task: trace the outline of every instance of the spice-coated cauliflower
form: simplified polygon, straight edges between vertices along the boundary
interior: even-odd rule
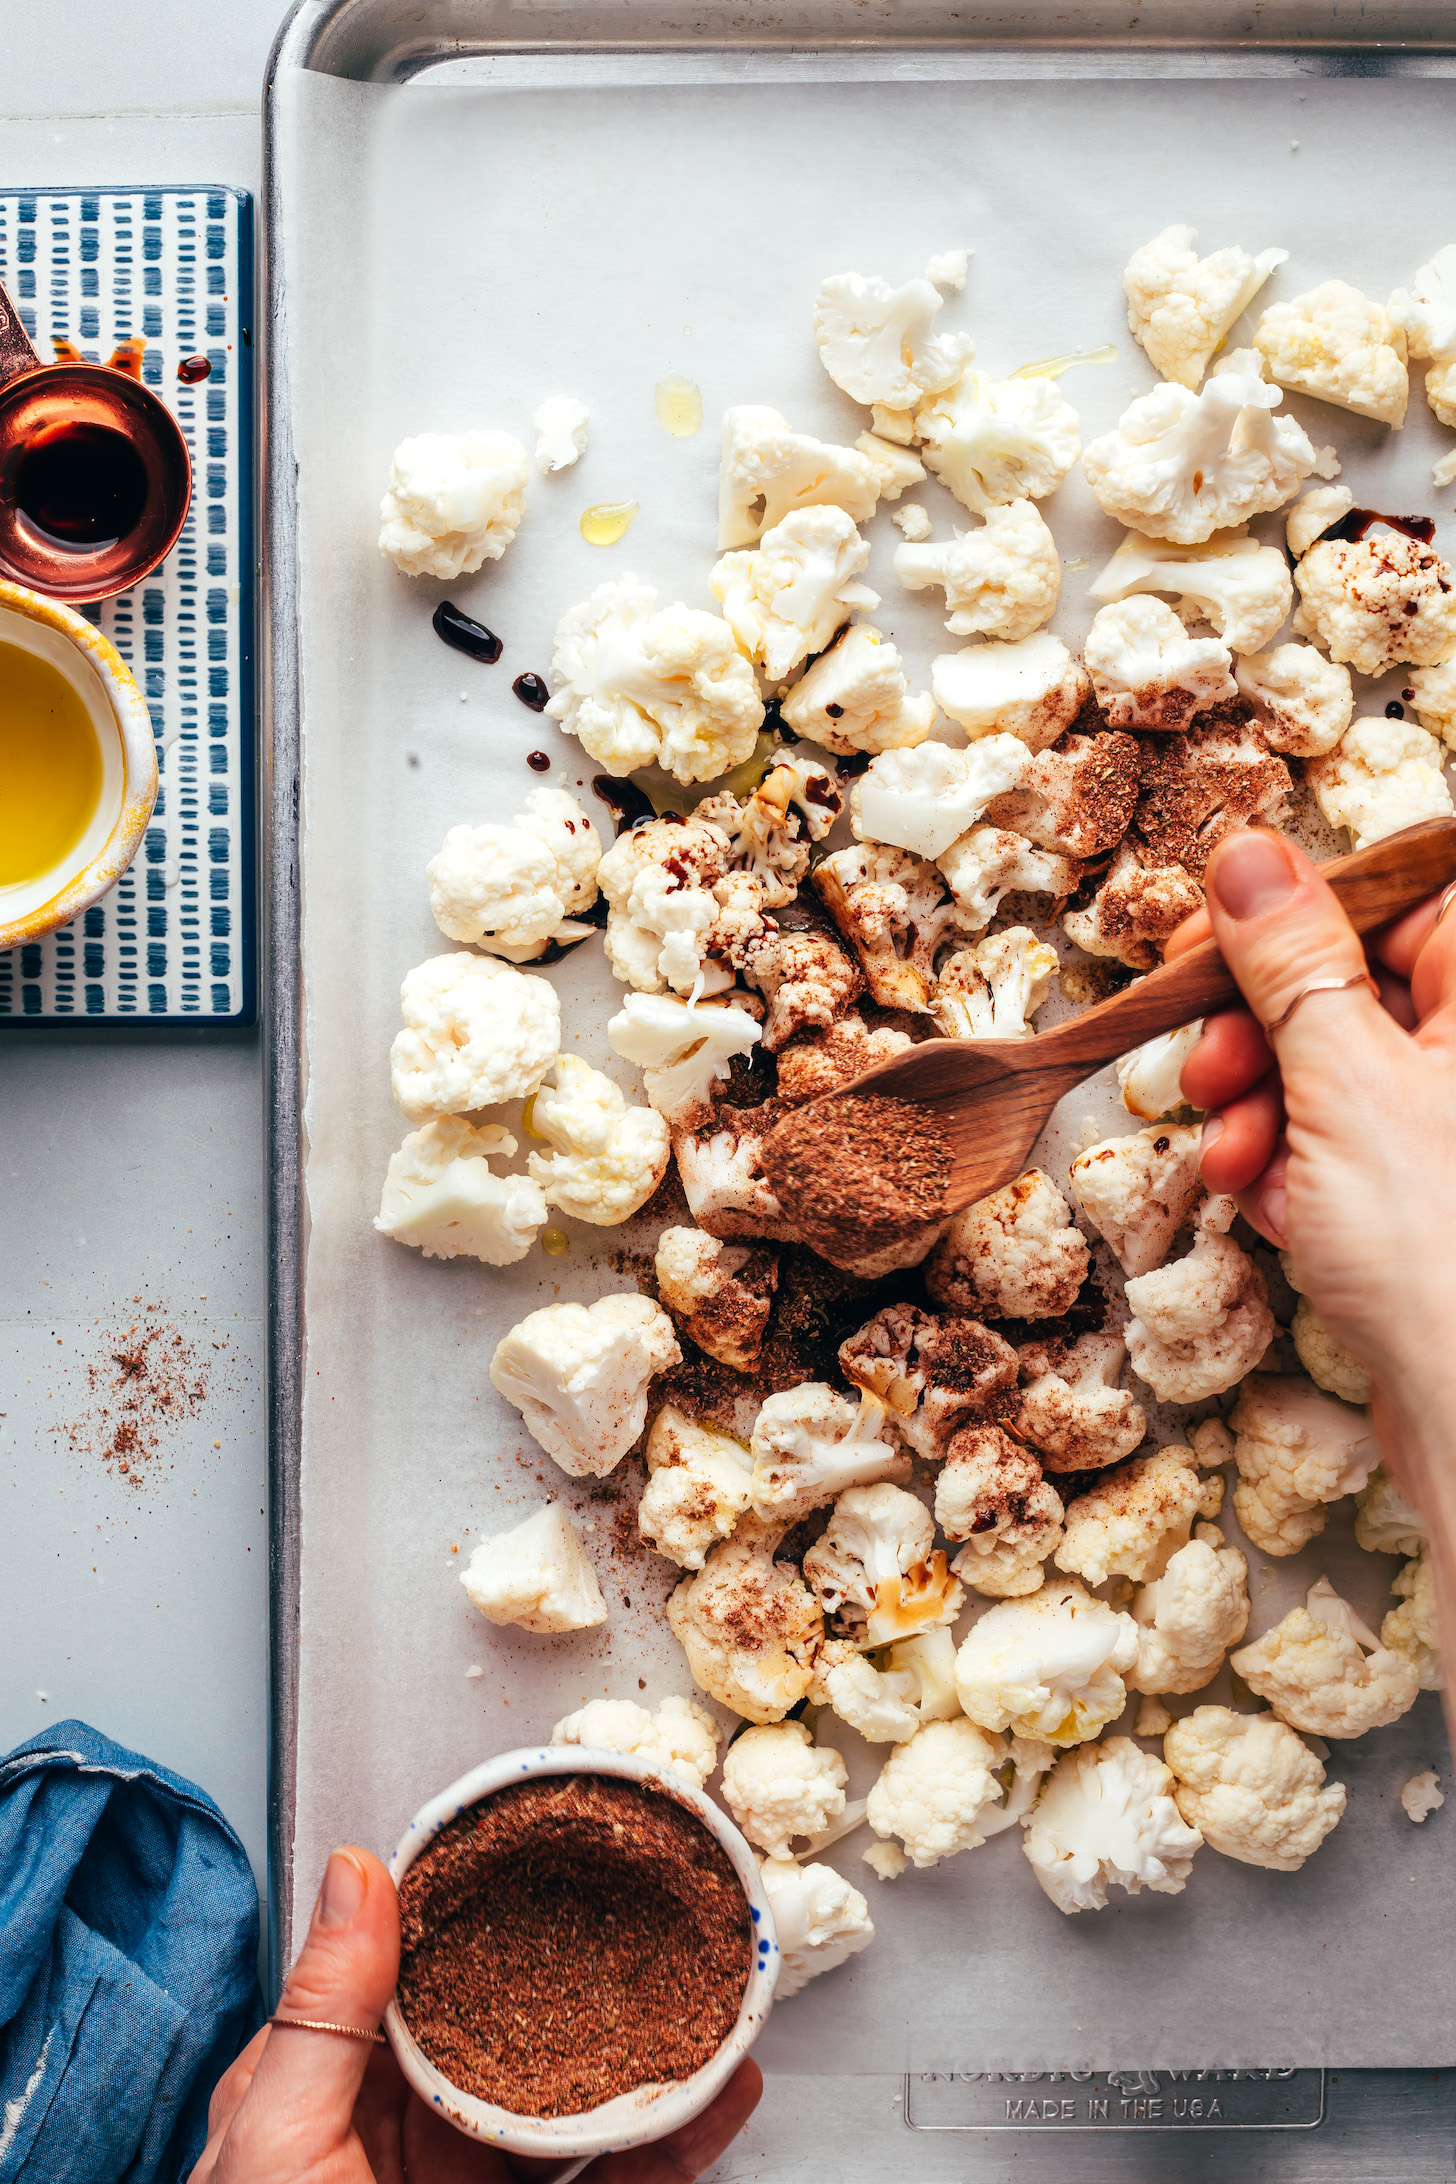
[[[1164,1756],[1175,1777],[1174,1795],[1183,1817],[1201,1832],[1208,1847],[1239,1862],[1281,1872],[1298,1871],[1340,1821],[1346,1806],[1344,1786],[1326,1783],[1324,1766],[1301,1737],[1273,1714],[1238,1714],[1221,1705],[1204,1705],[1172,1724],[1164,1739]]]
[[[597,899],[596,874],[602,852],[595,826],[579,803],[564,791],[543,786],[530,792],[521,811],[506,825],[458,826],[448,830],[443,847],[427,866],[431,910],[442,933],[452,940],[472,943],[513,963],[539,960],[553,940],[559,944],[586,938],[592,929],[579,918]]]
[[[1229,1647],[1243,1637],[1251,1609],[1246,1588],[1247,1562],[1240,1550],[1222,1544],[1222,1534],[1210,1524],[1170,1558],[1162,1575],[1140,1589],[1130,1609],[1139,1627],[1139,1658],[1128,1678],[1129,1688],[1149,1694],[1175,1694],[1201,1690],[1219,1670]]]
[[[1376,677],[1403,663],[1429,668],[1456,651],[1456,595],[1448,565],[1429,545],[1400,533],[1383,530],[1358,540],[1321,537],[1297,563],[1293,577],[1302,597],[1293,622],[1296,633],[1325,644],[1333,660],[1347,662],[1363,675]]]
[[[952,1436],[963,1426],[1015,1408],[1017,1356],[1010,1344],[974,1320],[933,1316],[909,1305],[887,1306],[839,1346],[839,1365],[847,1380],[888,1405],[890,1422],[909,1447],[927,1461],[943,1460]]]
[[[1030,1038],[1035,1030],[1031,1019],[1047,997],[1051,979],[1060,967],[1056,951],[1022,925],[1004,929],[949,957],[939,972],[930,1006],[941,1033],[950,1038]]]
[[[648,1298],[632,1293],[618,1293],[586,1306],[576,1302],[554,1303],[530,1313],[498,1343],[489,1368],[493,1385],[520,1410],[531,1435],[570,1476],[606,1476],[630,1449],[646,1423],[647,1389],[653,1376],[682,1361],[669,1316]]]
[[[597,877],[609,909],[605,940],[607,958],[617,979],[650,994],[670,988],[695,998],[731,987],[748,945],[764,933],[762,888],[752,874],[732,869],[731,843],[722,828],[697,818],[684,822],[654,820],[621,837],[602,860]]]
[[[957,905],[946,878],[937,865],[900,849],[860,842],[823,858],[813,871],[813,885],[859,959],[873,1000],[882,1006],[929,1014],[936,953],[956,925]]]
[[[1291,1611],[1272,1629],[1231,1657],[1232,1668],[1285,1722],[1306,1733],[1339,1740],[1356,1737],[1400,1718],[1415,1701],[1420,1682],[1412,1662],[1383,1645],[1323,1577],[1308,1592],[1305,1605]]]
[[[1423,820],[1452,816],[1453,803],[1444,771],[1445,754],[1439,741],[1414,722],[1375,715],[1356,719],[1333,749],[1309,762],[1307,773],[1321,811],[1332,826],[1348,827],[1357,851]]]
[[[1449,749],[1456,750],[1456,647],[1449,657],[1435,665],[1414,670],[1409,678],[1412,701],[1423,726],[1443,739]]]
[[[810,655],[823,652],[854,609],[874,610],[881,596],[857,580],[869,561],[870,548],[844,509],[826,506],[798,510],[763,535],[757,547],[726,554],[715,566],[708,580],[741,651],[775,682],[784,679]]]
[[[1238,693],[1252,705],[1261,737],[1272,748],[1298,757],[1316,757],[1334,747],[1351,723],[1354,700],[1348,669],[1305,644],[1286,643],[1269,652],[1238,658],[1235,670]]]
[[[1029,755],[1014,788],[996,798],[986,815],[998,827],[1009,827],[1040,846],[1077,860],[1099,858],[1115,847],[1131,822],[1139,797],[1140,769],[1145,762],[1137,737],[1117,731],[1088,734],[1068,732],[1056,746]]]
[[[1123,1460],[1140,1444],[1146,1430],[1146,1416],[1136,1398],[1117,1384],[1127,1353],[1120,1336],[1090,1332],[1072,1342],[1032,1343],[1020,1350],[1022,1392],[1015,1423],[1018,1432],[1035,1447],[1045,1469],[1056,1473],[1089,1471]]]
[[[711,1551],[701,1571],[683,1581],[669,1598],[666,1611],[670,1626],[684,1648],[694,1680],[703,1691],[748,1720],[761,1723],[779,1721],[810,1691],[816,1654],[824,1636],[822,1612],[793,1567],[774,1558],[785,1527],[744,1516],[730,1539]]]
[[[538,435],[534,453],[539,470],[546,476],[573,466],[585,450],[591,413],[585,404],[572,396],[556,395],[545,398],[533,411],[531,422]]]
[[[638,1533],[659,1552],[685,1569],[701,1569],[708,1553],[731,1533],[750,1502],[751,1464],[739,1442],[693,1421],[670,1403],[657,1412],[648,1435],[645,1451],[648,1479],[638,1505]]]
[[[1177,862],[1160,862],[1144,848],[1127,839],[1118,848],[1107,876],[1086,908],[1066,912],[1063,929],[1076,946],[1091,955],[1112,958],[1140,970],[1154,969],[1160,961],[1164,944],[1176,927],[1203,905],[1204,895],[1200,883]]]
[[[764,405],[739,405],[724,412],[719,487],[718,551],[755,547],[765,533],[774,530],[794,511],[813,506],[836,505],[857,522],[873,516],[879,492],[875,463],[861,451],[829,444],[791,430],[782,414]]]
[[[793,902],[810,865],[811,846],[827,836],[844,808],[844,796],[835,778],[816,762],[796,753],[783,753],[745,802],[728,790],[705,799],[695,808],[694,819],[717,825],[729,837],[732,870],[749,874],[758,884],[765,907],[780,908]]]
[[[1364,1487],[1379,1458],[1367,1415],[1333,1398],[1302,1377],[1281,1377],[1255,1373],[1245,1380],[1230,1418],[1240,1479],[1234,1493],[1234,1508],[1242,1529],[1255,1546],[1276,1558],[1296,1553],[1325,1528],[1329,1504]]]
[[[878,1064],[894,1057],[913,1043],[909,1035],[888,1024],[870,1029],[859,1014],[852,1012],[837,1019],[824,1030],[798,1034],[778,1055],[778,1097],[786,1104],[800,1104],[825,1092],[842,1088]]]
[[[1044,1892],[1066,1914],[1106,1908],[1108,1886],[1116,1885],[1135,1895],[1145,1886],[1159,1894],[1177,1894],[1184,1889],[1202,1835],[1182,1817],[1171,1793],[1175,1784],[1170,1769],[1127,1737],[1118,1736],[1064,1755],[1055,1765],[1026,1824],[1022,1847]]]
[[[542,1186],[547,1204],[593,1225],[620,1225],[649,1200],[666,1172],[671,1150],[668,1123],[654,1108],[630,1106],[616,1083],[577,1057],[561,1053],[555,1060],[555,1090],[544,1086],[533,1096],[528,1129],[554,1149],[547,1156],[532,1152],[527,1160],[530,1177]]]
[[[1378,1467],[1356,1497],[1355,1536],[1360,1546],[1370,1552],[1416,1557],[1424,1550],[1428,1536],[1424,1518],[1407,1496],[1399,1483]]]
[[[982,1823],[998,1819],[1005,1799],[999,1772],[1006,1766],[1007,1750],[1004,1741],[964,1718],[928,1723],[891,1753],[869,1794],[866,1815],[877,1836],[898,1839],[916,1868],[928,1868],[963,1851],[979,1847],[996,1828]]]
[[[1393,1581],[1392,1589],[1402,1604],[1387,1612],[1381,1625],[1381,1645],[1408,1661],[1414,1670],[1421,1690],[1443,1690],[1444,1682],[1436,1607],[1434,1572],[1428,1553],[1423,1552],[1419,1557],[1406,1563]]]
[[[1183,386],[1165,383],[1129,405],[1115,430],[1096,438],[1083,452],[1083,469],[1103,511],[1136,531],[1183,546],[1197,545],[1289,500],[1316,466],[1316,451],[1295,419],[1272,415],[1283,399],[1280,389],[1254,376],[1231,372],[1211,376],[1198,395]]]
[[[1345,282],[1334,279],[1292,299],[1267,307],[1253,337],[1270,378],[1278,385],[1397,428],[1403,423],[1408,396],[1405,336],[1382,307]]]
[[[774,930],[768,932],[746,952],[745,975],[769,1003],[762,1040],[768,1052],[778,1052],[794,1037],[809,1030],[828,1032],[846,1013],[865,983],[854,957],[840,946],[832,934],[819,930]]]
[[[837,1633],[868,1649],[954,1623],[963,1603],[963,1589],[949,1573],[944,1551],[932,1549],[934,1526],[923,1504],[894,1484],[883,1482],[850,1488],[838,1497],[825,1533],[805,1552],[802,1571]]]
[[[772,1911],[782,1959],[774,1997],[780,2003],[797,1994],[812,1979],[837,1968],[872,1941],[875,1931],[864,1896],[832,1868],[819,1863],[802,1864],[794,1860],[767,1859],[760,1861],[761,1878]]]
[[[559,687],[545,709],[611,774],[620,777],[656,762],[683,784],[713,779],[750,756],[765,712],[751,666],[736,648],[729,625],[716,616],[679,603],[660,609],[656,591],[630,575],[604,583],[563,616],[556,627],[552,667]]]
[[[927,1293],[945,1310],[964,1317],[1053,1318],[1069,1310],[1088,1275],[1089,1251],[1085,1238],[1071,1224],[1070,1208],[1048,1175],[1033,1167],[957,1215],[925,1266]]]
[[[1018,785],[1033,759],[1016,737],[995,734],[958,749],[936,742],[877,755],[851,789],[849,811],[856,838],[934,860],[948,850],[982,815],[992,801]]]
[[[677,1775],[701,1792],[715,1768],[721,1732],[715,1716],[691,1697],[668,1696],[660,1702],[655,1713],[633,1701],[600,1699],[593,1701],[554,1724],[550,1740],[553,1745],[601,1749],[635,1756]]]
[[[1082,868],[1076,860],[1042,849],[1017,832],[987,823],[972,827],[937,859],[939,871],[951,893],[953,921],[958,932],[981,933],[994,917],[1004,894],[1013,890],[1047,895],[1064,902],[1079,885]]]
[[[781,703],[781,719],[795,733],[840,756],[911,748],[924,742],[936,720],[936,700],[928,693],[911,696],[898,650],[870,625],[860,623],[845,630],[836,643],[815,660]]]
[[[433,957],[406,974],[400,991],[404,1028],[396,1035],[390,1056],[394,1100],[414,1125],[491,1106],[535,1092],[560,1048],[560,1008],[556,991],[545,979],[521,972],[495,959],[462,951]]]
[[[756,1371],[778,1281],[778,1254],[749,1245],[727,1243],[696,1228],[673,1226],[661,1232],[654,1263],[659,1296],[683,1332],[707,1355],[746,1375]]]
[[[1197,547],[1184,547],[1130,531],[1090,588],[1090,597],[1105,604],[1139,593],[1172,593],[1179,599],[1179,615],[1186,621],[1207,620],[1233,653],[1263,652],[1290,613],[1294,594],[1287,562],[1277,547],[1261,545],[1243,525],[1215,533]]]
[[[953,386],[920,404],[914,425],[922,444],[925,463],[966,508],[981,515],[1006,504],[1038,500],[1054,492],[1073,467],[1079,452],[1079,417],[1053,380],[1045,377],[1011,378],[997,382],[985,374],[967,369]]]
[[[844,1812],[847,1772],[842,1755],[831,1747],[814,1745],[808,1729],[796,1720],[748,1727],[731,1742],[723,1763],[722,1794],[740,1830],[772,1859],[792,1857],[791,1838],[818,1838]]]
[[[526,451],[512,435],[498,430],[472,430],[459,435],[423,434],[405,439],[394,451],[388,487],[380,505],[379,547],[403,574],[451,579],[478,570],[487,559],[498,560],[512,541],[521,522],[530,472]]]
[[[593,1569],[564,1505],[552,1501],[509,1531],[481,1539],[459,1579],[472,1603],[493,1625],[513,1625],[536,1632],[559,1632],[596,1626],[607,1620],[607,1610]]]
[[[764,1142],[782,1116],[782,1104],[775,1098],[752,1108],[738,1108],[724,1101],[701,1125],[674,1130],[673,1143],[679,1177],[694,1223],[709,1234],[729,1241],[746,1239],[786,1242],[797,1240],[798,1230],[787,1212],[781,1207],[762,1168]]]
[[[464,1255],[498,1266],[514,1263],[527,1254],[547,1216],[547,1204],[537,1183],[519,1175],[495,1175],[488,1164],[491,1156],[513,1157],[518,1147],[515,1138],[498,1124],[476,1129],[461,1117],[451,1116],[427,1124],[408,1135],[390,1160],[375,1229],[421,1251],[426,1258],[449,1259]]]
[[[826,277],[814,301],[813,330],[824,367],[837,386],[861,403],[878,404],[894,411],[913,410],[925,395],[952,385],[974,350],[969,336],[934,332],[934,323],[944,301],[929,277],[912,279],[897,289],[881,277],[847,273]]]
[[[1015,735],[1034,752],[1050,746],[1075,722],[1090,696],[1090,682],[1085,669],[1054,634],[1042,629],[1012,645],[988,640],[935,658],[931,669],[932,695],[942,711],[964,729],[971,739],[1004,733]]]
[[[1216,350],[1272,272],[1287,260],[1288,252],[1275,248],[1253,256],[1239,246],[1227,246],[1200,259],[1192,247],[1198,231],[1183,224],[1169,225],[1133,253],[1124,273],[1129,328],[1163,379],[1196,391]]]
[[[885,1433],[886,1406],[864,1390],[856,1404],[822,1382],[807,1382],[766,1397],[755,1422],[750,1444],[753,1467],[751,1494],[754,1510],[761,1519],[788,1524],[837,1499],[847,1488],[868,1486],[882,1480],[903,1481],[909,1477],[909,1460]]]
[[[963,1428],[952,1437],[936,1483],[935,1518],[948,1538],[966,1541],[952,1567],[977,1593],[994,1598],[1012,1598],[1036,1591],[1043,1581],[1044,1565],[1062,1541],[1063,1504],[1043,1474],[1035,1454],[993,1424],[978,1424]]]
[[[1012,643],[1026,637],[1048,620],[1056,607],[1061,589],[1061,561],[1052,534],[1032,501],[1024,498],[987,509],[981,530],[956,534],[951,542],[938,544],[904,544],[894,551],[894,574],[908,590],[944,587],[948,609],[946,628],[955,635],[980,635]]]
[[[1198,1168],[1201,1131],[1195,1126],[1168,1123],[1149,1128],[1130,1136],[1103,1140],[1086,1149],[1071,1165],[1068,1181],[1079,1208],[1107,1242],[1125,1274],[1139,1277],[1162,1265],[1177,1232],[1188,1219],[1202,1191]]]
[[[1176,614],[1163,602],[1141,593],[1100,608],[1085,641],[1084,655],[1099,705],[1114,728],[1173,731],[1185,729],[1196,714],[1237,695],[1228,648],[1217,638],[1191,638]]]
[[[712,1115],[716,1085],[729,1078],[734,1055],[749,1056],[762,1037],[762,1029],[747,1009],[728,1003],[692,1003],[668,994],[633,992],[625,997],[622,1010],[608,1022],[607,1037],[612,1053],[642,1068],[648,1103],[674,1128],[698,1126]]]
[[[1065,1748],[1092,1737],[1126,1705],[1125,1677],[1137,1659],[1137,1628],[1131,1617],[1094,1598],[1074,1579],[1051,1580],[1025,1598],[1004,1600],[983,1614],[963,1643],[957,1657],[957,1691],[967,1716],[984,1727],[1042,1739]]]
[[[1267,1287],[1261,1271],[1231,1238],[1201,1227],[1188,1256],[1128,1282],[1126,1294],[1134,1315],[1125,1332],[1132,1369],[1162,1401],[1193,1403],[1233,1386],[1258,1363],[1274,1336],[1275,1324],[1267,1302]]]
[[[1055,1557],[1058,1568],[1080,1575],[1089,1585],[1098,1586],[1117,1574],[1139,1584],[1161,1575],[1174,1555],[1189,1543],[1195,1517],[1216,1517],[1223,1498],[1223,1480],[1217,1472],[1200,1473],[1196,1452],[1181,1441],[1102,1473],[1095,1485],[1066,1505],[1066,1536]]]
[[[827,1638],[818,1655],[810,1698],[813,1704],[826,1704],[849,1726],[871,1743],[905,1743],[923,1723],[953,1718],[961,1712],[954,1681],[955,1643],[950,1628],[943,1626],[868,1653],[844,1639]]]
[[[1213,849],[1225,836],[1248,825],[1281,826],[1287,814],[1293,783],[1288,765],[1266,749],[1260,735],[1244,720],[1205,722],[1184,733],[1161,736],[1144,747],[1134,834],[1140,854],[1154,865],[1176,865],[1201,883]]]

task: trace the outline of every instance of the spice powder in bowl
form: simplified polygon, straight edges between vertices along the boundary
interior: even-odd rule
[[[458,2089],[522,2117],[573,2117],[642,2087],[684,2081],[709,2062],[734,2030],[753,1959],[751,1921],[743,1888],[721,1844],[671,1794],[610,1775],[574,1774],[533,1779],[498,1791],[446,1824],[399,1883],[402,1949],[397,2002],[406,2025],[427,2059]]]

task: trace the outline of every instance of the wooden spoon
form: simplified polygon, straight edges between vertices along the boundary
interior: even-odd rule
[[[1212,938],[1109,999],[1045,1032],[1026,1039],[928,1040],[899,1054],[814,1104],[868,1091],[932,1108],[953,1144],[953,1165],[945,1203],[955,1213],[1018,1175],[1056,1104],[1079,1083],[1141,1043],[1215,1011],[1242,1004],[1238,989]],[[1372,933],[1456,880],[1456,818],[1426,822],[1319,867],[1358,933]]]

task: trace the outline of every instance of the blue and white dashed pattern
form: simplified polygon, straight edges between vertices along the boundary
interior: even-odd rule
[[[178,543],[161,568],[133,590],[83,610],[113,643],[144,692],[156,742],[161,790],[141,855],[112,892],[70,925],[38,942],[0,953],[0,1023],[41,1019],[251,1021],[255,1004],[254,773],[251,448],[252,202],[239,190],[174,189],[0,193],[0,273],[43,362],[61,336],[100,362],[127,336],[144,335],[143,379],[173,410],[192,452],[194,499]],[[177,363],[193,353],[208,357],[211,375],[195,385],[178,381]]]

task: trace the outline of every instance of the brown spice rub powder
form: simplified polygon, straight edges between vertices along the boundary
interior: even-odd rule
[[[499,1792],[451,1821],[409,1869],[400,1887],[402,1950],[398,1997],[405,2020],[422,2050],[455,2087],[516,2114],[548,2118],[583,2113],[640,2086],[685,2080],[709,2061],[736,2023],[752,1960],[752,1930],[744,1892],[721,1845],[671,1794],[605,1775],[528,1780]]]
[[[831,1251],[869,1251],[943,1218],[952,1164],[951,1143],[933,1113],[917,1103],[869,1093],[833,1097],[791,1112],[765,1140],[761,1163],[776,1197],[812,1245],[819,1241]]]

